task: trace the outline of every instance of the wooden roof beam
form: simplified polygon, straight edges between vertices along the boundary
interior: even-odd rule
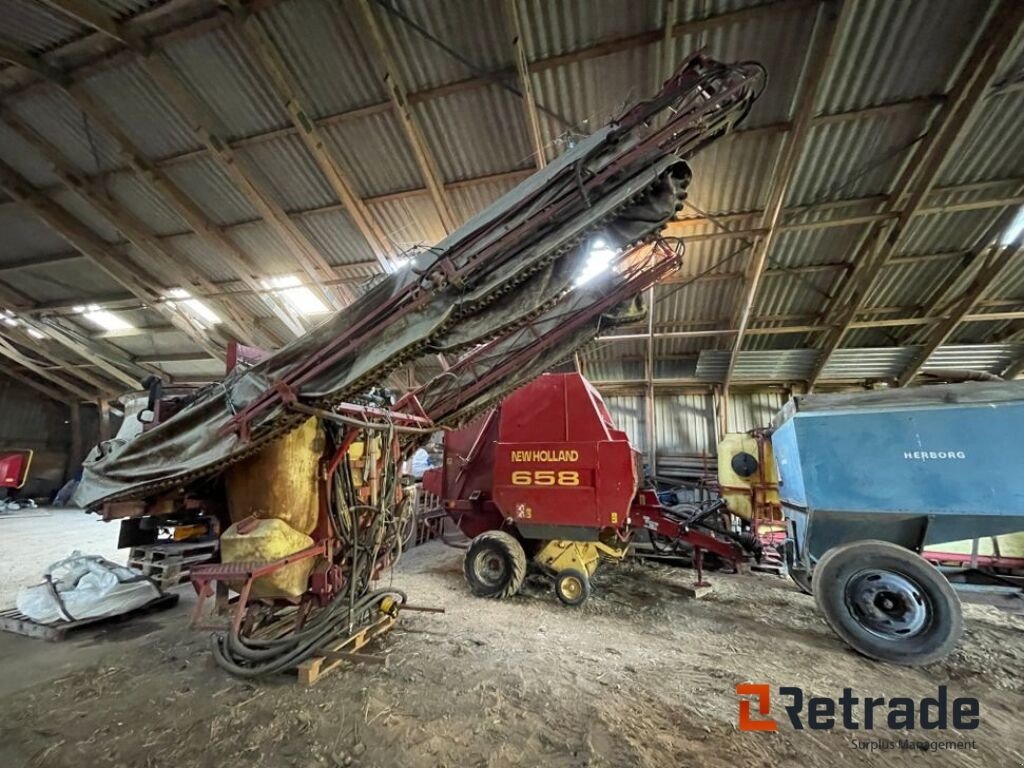
[[[48,370],[23,354],[6,338],[0,334],[0,355],[28,370],[40,378],[54,385],[79,399],[86,400],[95,399],[97,393],[84,390],[79,386]]]
[[[51,399],[63,404],[70,405],[72,401],[65,392],[61,390],[43,383],[21,372],[17,368],[4,364],[0,363],[0,375],[31,388]]]
[[[392,57],[380,23],[369,0],[357,0],[361,12],[360,17],[366,30],[373,59],[381,69],[381,78],[387,88],[391,102],[411,147],[424,181],[438,214],[442,227],[449,234],[456,228],[456,219],[448,200],[438,165],[414,116],[406,88],[399,73],[396,63]]]
[[[330,265],[309,240],[289,218],[283,208],[261,189],[231,150],[227,141],[217,126],[218,122],[209,109],[194,96],[158,49],[151,43],[117,22],[92,0],[46,0],[50,6],[126,46],[141,57],[144,68],[184,118],[199,140],[211,153],[213,159],[252,204],[271,228],[291,247],[299,265],[317,284],[329,277]],[[337,293],[316,288],[316,292],[332,306],[340,308],[355,295],[343,290]]]
[[[139,299],[159,312],[202,348],[219,359],[224,360],[224,352],[214,344],[185,318],[164,304],[161,297],[152,287],[152,281],[149,276],[140,273],[123,259],[107,251],[107,245],[83,224],[52,201],[42,196],[13,169],[0,161],[0,184],[9,194],[23,202],[54,231],[92,260]]]
[[[1013,216],[1004,217],[995,233],[978,252],[981,266],[971,283],[953,303],[945,317],[930,328],[920,349],[898,379],[898,386],[905,386],[913,380],[936,350],[947,341],[959,325],[963,322],[986,291],[1007,274],[1008,269],[1016,263],[1024,252],[1024,233],[1018,235],[1014,242],[1004,245],[1000,241]]]
[[[849,19],[851,3],[842,4],[842,0],[829,0],[820,6],[795,100],[793,123],[773,173],[772,183],[761,224],[766,234],[757,240],[747,271],[747,290],[737,313],[738,332],[731,351],[729,363],[722,387],[723,400],[727,394],[743,343],[770,251],[780,231],[784,202],[793,180],[811,128],[819,86],[831,65],[838,37],[837,30]]]
[[[528,65],[526,50],[527,42],[524,38],[526,27],[520,14],[520,0],[506,0],[506,13],[513,33],[512,46],[522,98],[522,105],[525,125],[534,151],[534,161],[537,169],[543,169],[546,164],[546,153],[532,80]]]
[[[931,124],[927,134],[914,151],[887,202],[886,212],[899,212],[896,217],[877,224],[866,240],[855,270],[851,272],[826,313],[827,323],[832,329],[826,333],[821,346],[822,351],[808,381],[808,390],[813,389],[834,351],[838,349],[854,317],[869,293],[871,286],[900,246],[912,217],[917,214],[935,183],[945,160],[989,92],[1001,61],[1024,21],[1024,4],[1016,0],[1002,0],[989,16],[954,84]]]
[[[296,131],[320,170],[385,272],[392,272],[396,266],[389,256],[388,238],[356,191],[355,185],[344,170],[315,122],[310,115],[300,83],[291,71],[274,43],[257,17],[236,0],[228,2],[236,20],[235,24],[251,53],[269,77],[270,87],[282,102]]]
[[[52,171],[66,188],[103,216],[115,229],[150,258],[158,273],[162,273],[173,284],[165,287],[197,288],[204,292],[212,291],[212,283],[194,271],[190,277],[179,268],[180,259],[165,249],[153,232],[126,210],[122,209],[102,191],[88,184],[55,147],[10,111],[0,111],[0,119],[46,160]],[[256,319],[250,314],[226,302],[220,302],[224,323],[234,336],[243,343],[254,344],[253,331]],[[213,345],[219,343],[211,337],[210,341]]]

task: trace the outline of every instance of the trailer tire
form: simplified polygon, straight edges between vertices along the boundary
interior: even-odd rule
[[[465,556],[463,564],[464,575],[472,593],[476,596],[498,599],[510,597],[518,593],[525,579],[527,568],[527,559],[523,547],[515,537],[503,531],[494,530],[482,533],[473,539]]]
[[[957,644],[963,631],[963,624],[960,600],[950,584],[939,571],[914,552],[890,542],[867,540],[842,545],[827,551],[815,567],[811,584],[816,604],[833,630],[857,652],[874,659],[909,666],[919,666],[939,661],[950,653]]]
[[[570,606],[578,606],[587,600],[591,592],[590,580],[586,573],[575,569],[567,569],[557,573],[555,581],[555,590],[557,598],[564,604]]]

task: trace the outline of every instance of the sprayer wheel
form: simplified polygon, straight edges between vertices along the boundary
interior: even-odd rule
[[[521,543],[511,535],[503,531],[487,531],[474,538],[464,558],[464,574],[471,591],[475,596],[499,599],[515,595],[521,587],[525,578],[527,569],[527,559]]]

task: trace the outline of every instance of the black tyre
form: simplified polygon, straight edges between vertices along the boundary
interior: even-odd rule
[[[559,600],[566,605],[577,606],[586,601],[591,592],[589,578],[584,572],[574,569],[566,569],[557,574],[555,582],[555,591]]]
[[[963,628],[960,600],[951,586],[938,570],[912,551],[888,542],[869,540],[842,545],[826,552],[815,568],[811,584],[816,603],[833,630],[856,651],[873,659],[911,666],[923,665],[939,661],[950,653],[959,641]]]
[[[673,538],[661,535],[653,531],[649,531],[649,541],[655,553],[661,555],[666,556],[676,554],[678,550],[678,540]]]
[[[527,559],[522,546],[519,541],[509,534],[502,531],[488,531],[474,538],[464,558],[464,575],[472,593],[477,596],[499,599],[509,597],[517,593],[523,584],[527,569]]]

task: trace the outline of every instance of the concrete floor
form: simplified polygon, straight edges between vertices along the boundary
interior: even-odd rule
[[[14,604],[18,590],[22,587],[39,582],[44,570],[52,564],[65,558],[77,549],[86,554],[100,555],[118,564],[126,562],[127,550],[119,551],[116,546],[119,526],[115,523],[105,523],[97,517],[76,508],[43,508],[0,514],[0,609]]]

